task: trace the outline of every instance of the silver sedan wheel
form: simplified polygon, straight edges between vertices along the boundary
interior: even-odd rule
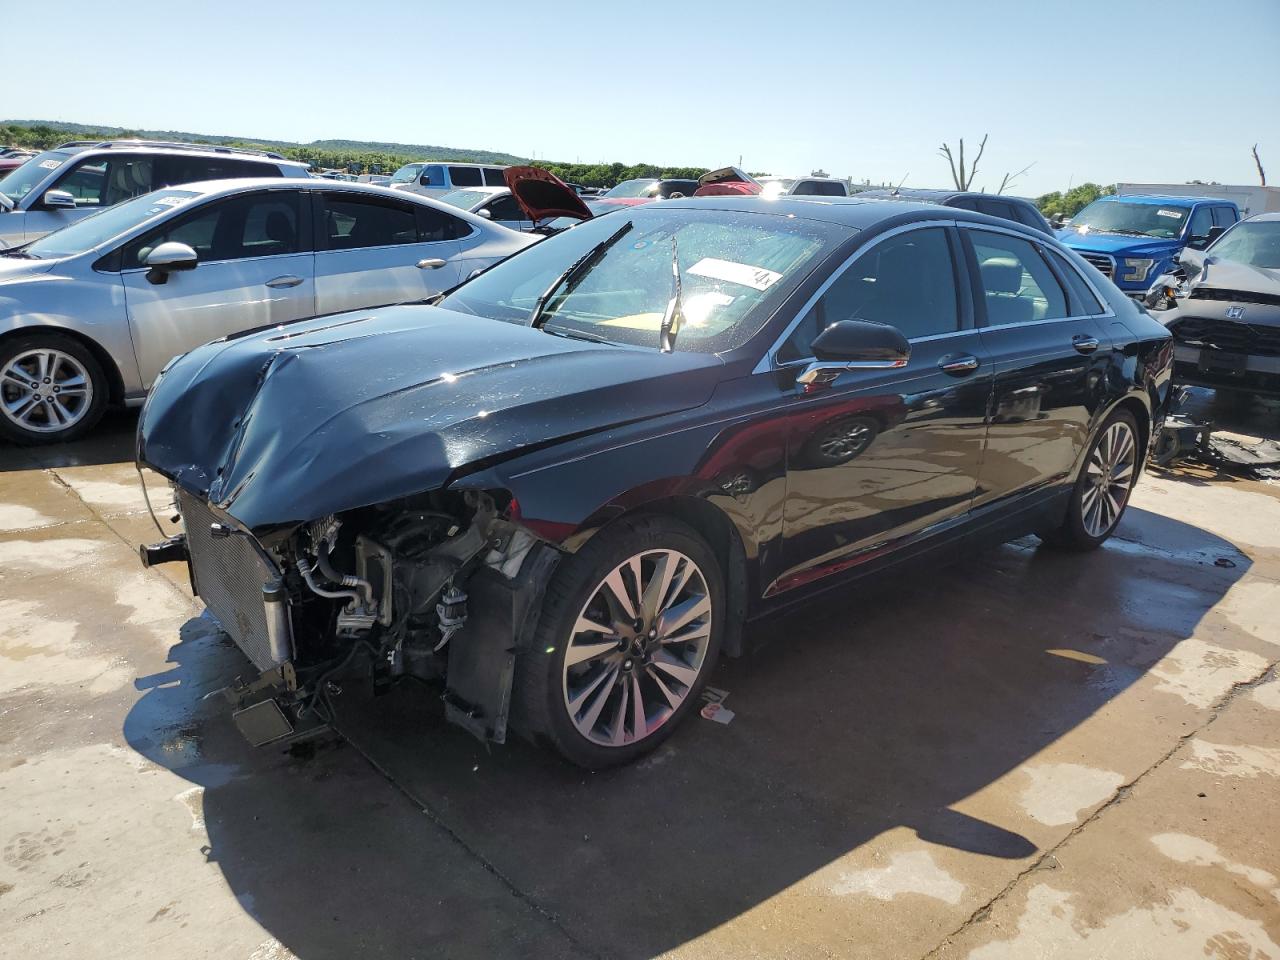
[[[23,430],[46,434],[64,431],[78,423],[90,409],[93,399],[93,385],[87,369],[73,356],[57,349],[40,348],[26,351],[10,359],[0,372],[0,407],[7,419]]]
[[[576,620],[570,636],[563,667],[563,702],[575,727],[588,741],[604,746],[623,746],[643,740],[659,729],[687,699],[703,668],[712,632],[712,605],[704,575],[692,559],[676,550],[658,549],[637,553],[613,569],[595,588]]]
[[[1096,538],[1108,533],[1117,523],[1127,501],[1135,475],[1137,443],[1131,428],[1125,421],[1118,421],[1109,426],[1090,457],[1087,467],[1087,478],[1081,501],[1081,515],[1084,527],[1089,536]]]

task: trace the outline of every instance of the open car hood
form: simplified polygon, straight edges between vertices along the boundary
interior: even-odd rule
[[[592,218],[592,213],[574,190],[550,172],[540,168],[529,166],[516,166],[505,168],[504,178],[516,201],[527,216],[535,222],[548,218],[568,217],[584,220]]]
[[[759,194],[762,190],[762,185],[739,167],[729,166],[710,171],[699,178],[699,186],[693,196],[752,195]]]
[[[214,341],[172,362],[153,387],[138,424],[137,459],[220,508],[249,530],[263,531],[445,487],[459,470],[479,468],[515,455],[616,426],[689,409],[707,402],[722,362],[714,355],[650,350],[572,340],[524,326],[418,305],[341,314]]]

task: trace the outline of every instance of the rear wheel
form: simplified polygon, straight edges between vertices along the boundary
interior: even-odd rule
[[[1041,539],[1050,544],[1076,550],[1091,550],[1101,545],[1115,530],[1127,505],[1138,472],[1139,434],[1135,418],[1126,411],[1117,411],[1108,418],[1096,434],[1086,455],[1084,467],[1073,489],[1066,514],[1061,525],[1054,530],[1041,534]]]
[[[34,334],[10,338],[0,343],[0,435],[18,443],[32,445],[73,440],[88,433],[101,417],[108,402],[108,387],[102,368],[90,351],[74,339],[56,334]]]
[[[723,578],[711,549],[695,531],[675,519],[653,516],[619,521],[562,563],[549,585],[535,643],[521,662],[516,722],[555,747],[567,760],[590,769],[625,764],[656,748],[697,704],[698,696],[717,657],[725,619]]]

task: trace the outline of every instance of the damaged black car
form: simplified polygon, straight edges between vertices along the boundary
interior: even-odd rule
[[[1171,332],[1175,342],[1175,376],[1180,383],[1261,396],[1280,397],[1280,212],[1259,215],[1237,223],[1205,250],[1183,250],[1174,272],[1158,279],[1146,296],[1146,304]]]
[[[197,594],[255,667],[234,692],[241,728],[256,742],[284,741],[330,720],[344,676],[371,676],[375,690],[411,677],[443,699],[446,717],[482,739],[501,742],[514,730],[592,769],[627,762],[658,746],[691,711],[719,655],[742,653],[745,622],[876,572],[902,577],[911,564],[951,561],[987,542],[1032,532],[1071,549],[1095,548],[1114,532],[1167,403],[1171,357],[1168,332],[1063,246],[1033,230],[965,211],[878,201],[718,197],[636,206],[554,236],[469,281],[433,305],[400,306],[327,317],[213,341],[168,365],[139,418],[137,461],[170,479],[186,533],[141,549],[144,563],[187,562]]]

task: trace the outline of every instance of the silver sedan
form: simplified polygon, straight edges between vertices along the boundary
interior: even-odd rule
[[[109,404],[139,405],[156,375],[170,359],[214,338],[324,314],[427,299],[460,283],[471,275],[537,240],[435,200],[375,187],[317,180],[243,179],[166,188],[119,204],[19,248],[0,251],[0,436],[22,443],[66,441],[89,431]]]

